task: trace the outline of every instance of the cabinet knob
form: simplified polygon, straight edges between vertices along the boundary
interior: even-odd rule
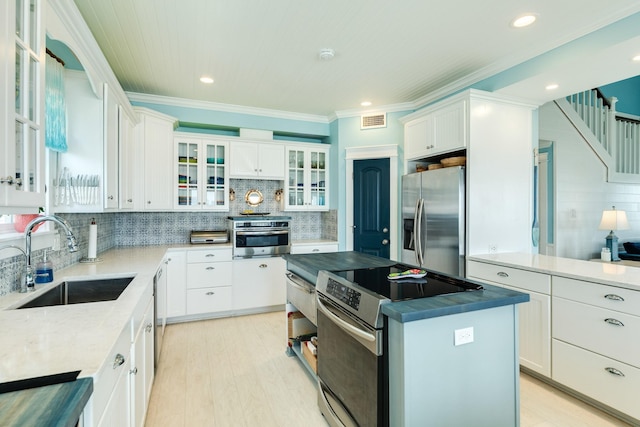
[[[134,368],[130,370],[130,373],[134,375],[136,375],[138,371],[136,366],[135,368],[134,366]]]
[[[6,184],[12,185],[14,182],[14,180],[12,176],[8,176],[5,178],[0,178],[0,183],[8,183]]]
[[[111,196],[108,196],[109,201],[110,200],[114,200],[114,196],[113,195],[109,195]]]
[[[215,267],[209,266],[210,267],[206,267],[206,270],[215,270]]]
[[[113,369],[115,369],[125,363],[125,359],[123,355],[118,353],[115,357],[113,364]]]
[[[268,265],[263,263],[264,264],[260,264],[259,267],[259,268],[263,268],[263,269],[268,267]]]
[[[150,199],[148,202],[147,200],[147,204],[151,204],[151,203]]]
[[[134,201],[130,198],[128,199],[127,200],[128,203],[132,203]]]
[[[206,257],[215,257],[215,254],[214,254],[209,253],[204,256]]]
[[[145,328],[145,329],[147,333],[151,332],[152,328],[153,330],[153,325],[152,323],[148,323]]]
[[[212,291],[206,292],[205,296],[206,295],[210,296],[211,295],[215,295],[215,292]]]

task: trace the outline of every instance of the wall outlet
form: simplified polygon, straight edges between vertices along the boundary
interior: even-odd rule
[[[474,327],[466,327],[468,328],[458,329],[454,331],[454,345],[457,346],[474,342]]]
[[[497,244],[489,244],[488,251],[489,249],[489,253],[497,253],[497,248],[498,250]]]

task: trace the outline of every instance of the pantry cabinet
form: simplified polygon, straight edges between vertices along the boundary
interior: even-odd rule
[[[173,193],[170,189],[173,185],[173,133],[177,120],[167,115],[143,107],[134,107],[140,121],[136,128],[136,135],[139,150],[137,158],[140,159],[139,163],[142,167],[138,168],[135,181],[139,183],[138,191],[142,193],[141,197],[136,196],[134,202],[137,210],[171,210],[173,206]]]
[[[39,207],[45,205],[44,94],[45,61],[44,2],[33,2],[22,0],[1,2],[0,13],[3,17],[3,29],[0,33],[0,47],[2,51],[0,71],[0,152],[2,156],[0,163],[0,211],[4,213],[23,213],[28,211],[37,212]]]
[[[173,207],[177,209],[202,210],[200,209],[229,211],[229,191],[228,142],[212,139],[195,138],[177,133],[174,139],[174,175],[173,179],[174,199]]]
[[[328,211],[329,195],[329,149],[325,147],[296,145],[287,147],[286,155],[287,161],[285,184],[285,211]]]
[[[284,145],[275,143],[259,142],[233,141],[230,145],[230,178],[243,178],[247,179],[258,178],[272,180],[282,180],[284,176],[285,149]]]

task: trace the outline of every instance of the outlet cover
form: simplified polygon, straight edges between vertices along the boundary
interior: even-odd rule
[[[454,331],[454,345],[457,346],[474,342],[474,327],[467,327],[469,328],[458,329]]]

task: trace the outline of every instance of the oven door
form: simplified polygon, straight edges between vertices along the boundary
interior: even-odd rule
[[[289,229],[274,229],[268,230],[260,229],[258,230],[244,229],[234,231],[234,239],[233,243],[234,257],[268,256],[286,254],[290,252]]]
[[[323,295],[317,293],[318,367],[319,391],[318,404],[329,425],[336,427],[379,426],[388,426],[388,404],[385,396],[387,387],[384,375],[384,363],[382,353],[371,349],[382,348],[383,331],[374,329],[350,317]]]

